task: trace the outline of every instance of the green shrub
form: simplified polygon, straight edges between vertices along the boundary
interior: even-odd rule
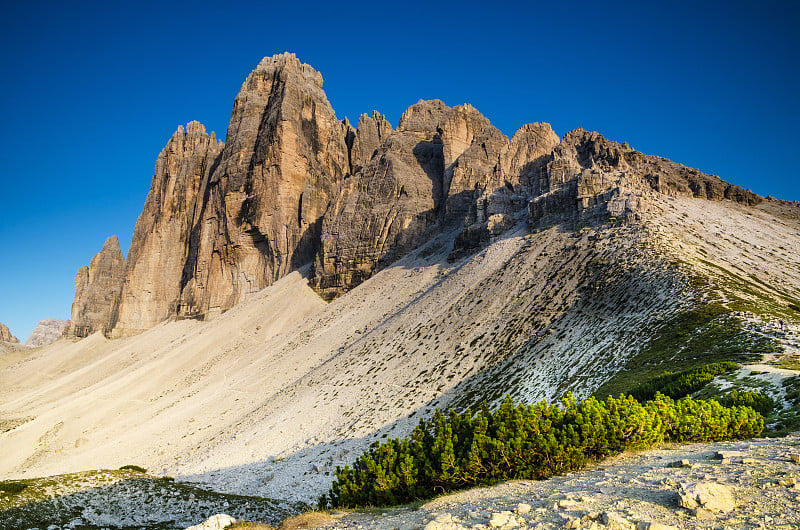
[[[671,372],[666,372],[662,375],[651,378],[633,388],[630,393],[638,400],[643,401],[653,399],[658,392],[675,399],[679,399],[698,391],[717,376],[728,371],[740,368],[740,365],[734,362],[718,362],[707,364],[703,366],[675,373]]]
[[[719,403],[727,407],[739,405],[742,406],[747,406],[764,415],[769,414],[775,408],[775,403],[773,399],[759,391],[741,391],[734,390],[724,395],[716,398]]]
[[[0,491],[10,494],[16,494],[20,493],[27,488],[27,484],[16,482],[0,482]]]
[[[130,470],[135,471],[141,473],[146,473],[147,471],[146,469],[136,465],[125,465],[121,467],[118,469],[123,470]]]
[[[320,499],[320,508],[370,506],[404,503],[471,486],[490,484],[509,479],[539,479],[579,469],[587,464],[630,449],[641,449],[663,441],[694,442],[753,437],[763,430],[764,418],[748,407],[724,407],[718,402],[687,399],[677,402],[659,393],[654,400],[641,404],[631,396],[609,397],[602,401],[592,398],[577,403],[570,395],[558,405],[543,401],[535,405],[516,405],[507,397],[498,410],[491,413],[485,404],[476,414],[437,411],[431,420],[423,419],[407,438],[377,442],[351,466],[336,469],[336,478],[329,492]]]

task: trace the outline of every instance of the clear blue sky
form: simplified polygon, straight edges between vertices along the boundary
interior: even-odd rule
[[[244,78],[262,57],[289,50],[324,74],[326,92],[338,116],[355,122],[360,114],[377,108],[395,125],[403,109],[421,99],[439,98],[449,104],[472,103],[508,136],[526,122],[548,121],[560,135],[581,125],[649,154],[657,154],[713,174],[758,193],[791,200],[800,200],[797,129],[800,121],[800,2],[763,0],[759,2],[633,2],[493,2],[449,1],[427,2],[161,2],[3,2],[0,11],[1,68],[0,99],[0,174],[3,201],[0,211],[0,319],[23,341],[40,318],[69,318],[76,270],[100,250],[106,237],[117,234],[125,253],[149,187],[156,156],[177,126],[196,118],[224,139],[233,100]]]

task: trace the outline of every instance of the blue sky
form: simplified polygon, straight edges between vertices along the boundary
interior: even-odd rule
[[[76,269],[87,264],[109,235],[118,235],[125,254],[149,187],[156,156],[177,126],[196,119],[224,138],[233,100],[244,78],[263,56],[291,50],[323,74],[326,92],[338,116],[356,122],[359,114],[378,109],[395,125],[403,109],[421,99],[439,98],[451,105],[470,102],[508,136],[526,122],[548,121],[559,135],[580,126],[631,146],[714,174],[763,195],[800,201],[796,132],[800,118],[800,2],[724,2],[596,2],[588,2],[227,2],[4,2],[0,8],[0,72],[0,181],[4,195],[0,216],[0,319],[23,341],[40,318],[69,318]]]

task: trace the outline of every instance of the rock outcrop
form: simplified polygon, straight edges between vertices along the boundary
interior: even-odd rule
[[[538,193],[532,197],[529,206],[529,221],[532,226],[567,221],[575,223],[603,222],[608,220],[628,221],[637,219],[639,210],[646,207],[646,192],[651,191],[671,196],[684,196],[712,200],[727,199],[750,206],[758,204],[762,198],[750,191],[727,183],[718,178],[656,156],[645,155],[626,146],[606,139],[598,133],[577,129],[566,134],[560,144],[553,149],[538,185]]]
[[[32,347],[41,347],[60,339],[68,323],[67,321],[59,319],[49,318],[40,321],[31,333],[25,343],[25,346]]]
[[[71,321],[68,329],[65,333],[76,338],[82,338],[99,331],[108,335],[116,322],[122,289],[125,279],[126,265],[116,236],[111,236],[106,241],[101,251],[95,255],[88,267],[81,267],[75,276],[76,292],[71,314]]]
[[[361,170],[375,155],[383,142],[393,131],[391,124],[387,121],[385,117],[374,110],[371,115],[362,114],[359,119],[356,130],[352,131],[351,137],[353,142],[350,145],[350,173],[354,174]]]
[[[18,337],[13,336],[8,327],[0,322],[0,342],[19,343]]]
[[[443,146],[437,128],[450,110],[442,101],[421,101],[407,110],[403,115],[397,130],[382,144],[370,161],[359,173],[347,179],[338,197],[323,220],[320,245],[314,265],[314,287],[325,299],[332,299],[360,283],[370,276],[376,268],[392,262],[418,243],[427,229],[437,223],[443,196],[442,188],[444,167]]]
[[[515,214],[524,214],[532,174],[536,173],[559,140],[548,124],[525,125],[511,142],[470,104],[450,107],[437,100],[419,102],[405,111],[397,128],[384,142],[369,162],[345,184],[338,198],[324,218],[320,246],[315,263],[314,287],[327,299],[335,298],[362,282],[378,269],[393,261],[421,242],[433,227],[466,226],[455,243],[454,257],[467,254],[513,226]],[[370,131],[374,126],[362,119],[358,125]]]
[[[151,188],[136,226],[127,259],[127,269],[119,307],[118,319],[111,335],[117,337],[139,333],[176,314],[181,294],[182,278],[188,255],[192,224],[195,214],[202,206],[201,186],[214,169],[223,145],[216,138],[213,132],[209,135],[202,124],[193,120],[184,128],[180,125],[157,158]]]
[[[323,215],[338,193],[340,185],[349,170],[348,148],[346,142],[348,127],[338,120],[322,89],[322,76],[311,67],[300,63],[293,54],[284,54],[262,60],[244,83],[235,101],[227,136],[228,141],[204,191],[204,203],[194,221],[190,251],[183,275],[183,291],[178,312],[181,317],[196,317],[230,309],[247,294],[260,289],[314,258]]]

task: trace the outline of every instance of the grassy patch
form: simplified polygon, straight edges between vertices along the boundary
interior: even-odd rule
[[[332,523],[334,520],[330,514],[320,511],[311,511],[286,519],[279,525],[278,530],[288,530],[311,529]]]
[[[800,359],[796,357],[784,357],[769,364],[779,368],[791,370],[800,370]]]
[[[732,362],[720,362],[707,364],[701,367],[675,373],[669,372],[649,379],[633,388],[630,393],[638,400],[643,401],[650,400],[659,392],[674,399],[679,399],[698,391],[711,381],[718,375],[740,368],[739,364]]]
[[[742,275],[714,263],[700,259],[701,263],[710,269],[711,274],[705,275],[698,275],[693,281],[694,286],[701,292],[708,294],[718,291],[724,293],[730,310],[749,312],[763,316],[769,316],[794,322],[800,320],[800,301],[787,294],[781,292],[780,288],[769,285],[761,279],[751,276],[747,278]]]
[[[728,309],[720,303],[710,303],[697,305],[655,325],[659,333],[637,354],[626,363],[622,370],[601,386],[594,395],[601,397],[629,392],[635,387],[666,372],[684,371],[701,367],[710,363],[729,361],[743,363],[760,360],[758,353],[776,351],[779,346],[776,341],[746,330],[741,320],[730,315]]]
[[[771,424],[771,429],[766,433],[770,436],[784,436],[788,434],[800,431],[800,376],[793,376],[783,380],[782,384],[786,399],[786,408],[777,412],[768,419]]]

